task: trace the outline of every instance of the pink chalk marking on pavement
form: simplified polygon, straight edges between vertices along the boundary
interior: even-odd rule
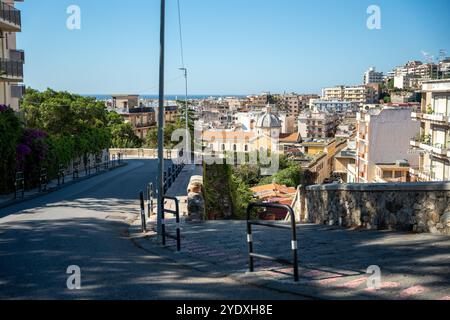
[[[400,285],[400,283],[394,282],[383,282],[382,284],[381,282],[380,288],[378,290],[386,289],[398,288]],[[372,288],[368,288],[364,291],[372,292],[377,290],[378,289]]]
[[[334,283],[341,279],[343,277],[340,275],[338,275],[332,278],[323,279],[318,282],[320,286],[321,285],[329,285]]]
[[[293,274],[293,269],[292,267],[290,268],[286,268],[274,269],[274,271],[276,271],[278,273],[282,273]]]
[[[342,285],[343,287],[351,289],[355,289],[362,285],[362,284],[367,282],[367,277],[362,277],[364,278],[359,278],[346,283]]]
[[[422,294],[427,292],[430,291],[428,288],[418,285],[406,289],[401,292],[400,295],[401,298],[407,298],[413,296]]]
[[[316,277],[326,274],[325,272],[318,270],[312,270],[304,274],[304,276],[309,278]]]

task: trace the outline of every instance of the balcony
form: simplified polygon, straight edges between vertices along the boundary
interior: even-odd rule
[[[448,148],[443,144],[437,143],[433,145],[432,146],[432,153],[435,155],[440,156],[444,156],[446,157],[448,152]]]
[[[19,61],[15,61],[8,59],[0,59],[0,78],[1,80],[5,80],[11,82],[22,82],[23,80],[23,62]]]
[[[21,30],[21,12],[17,9],[10,5],[2,2],[0,2],[0,30],[10,32],[20,32]]]
[[[9,56],[10,60],[25,63],[25,54],[23,50],[9,50]]]
[[[416,177],[419,181],[423,182],[436,181],[441,181],[438,179],[436,179],[436,177],[434,173],[430,171],[425,170],[420,168],[410,168],[410,175]]]
[[[424,114],[423,116],[423,119],[429,121],[442,124],[449,124],[449,116],[446,115],[441,113],[432,113],[428,114]]]
[[[25,94],[25,89],[26,91],[25,85],[12,85],[11,88],[11,96],[12,98],[16,98],[21,99]]]
[[[425,136],[418,136],[414,139],[409,142],[412,147],[419,148],[440,157],[444,156],[446,157],[450,154],[449,149],[445,144],[439,143],[432,143],[430,134]]]
[[[155,126],[156,124],[156,122],[149,122],[147,123],[138,123],[134,124],[134,127],[137,128],[150,128]]]

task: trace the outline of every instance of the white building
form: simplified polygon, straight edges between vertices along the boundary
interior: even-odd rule
[[[382,72],[377,72],[375,68],[373,67],[369,68],[364,74],[364,84],[379,83],[383,83],[384,76]]]
[[[420,134],[411,141],[412,146],[420,156],[419,166],[411,168],[411,173],[416,180],[421,181],[450,181],[450,79],[446,80],[437,80],[424,82],[422,89],[422,94],[421,111],[412,114],[413,119],[416,120],[420,128]]]
[[[369,183],[376,182],[377,166],[384,164],[394,164],[399,161],[407,160],[411,166],[417,166],[419,161],[419,155],[410,152],[410,139],[418,133],[420,128],[419,124],[411,119],[411,108],[384,107],[386,108],[373,108],[366,111],[362,111],[357,114],[356,160],[357,183]]]
[[[323,89],[323,100],[337,101],[341,100],[344,101],[348,101],[360,103],[373,103],[377,101],[377,93],[372,86],[366,85],[360,85],[356,86],[339,86],[328,88]]]
[[[311,108],[319,111],[333,113],[344,113],[357,111],[359,104],[355,102],[350,101],[336,100],[323,100],[319,99],[321,100],[312,100],[311,103]]]

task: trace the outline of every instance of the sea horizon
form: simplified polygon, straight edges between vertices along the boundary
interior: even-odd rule
[[[194,100],[212,98],[217,98],[236,97],[240,98],[242,97],[246,97],[249,95],[232,95],[234,94],[227,95],[223,95],[215,94],[211,95],[205,94],[201,94],[197,95],[188,95],[188,100]],[[108,94],[80,94],[81,96],[86,97],[93,97],[99,100],[107,100],[112,98],[112,95]],[[185,100],[185,95],[183,94],[165,94],[165,100]],[[159,95],[145,94],[141,94],[143,95],[139,95],[141,99],[155,100],[159,99]]]

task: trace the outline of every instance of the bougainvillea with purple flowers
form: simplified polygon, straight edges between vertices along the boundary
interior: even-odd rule
[[[1,106],[0,104],[0,112],[2,112],[7,110],[10,108],[7,106],[2,104]]]
[[[41,130],[33,129],[25,129],[20,143],[16,149],[16,170],[25,172],[26,178],[28,175],[29,181],[33,181],[38,174],[41,168],[45,166],[45,162],[49,152],[49,147],[47,139],[48,138],[48,134]]]

